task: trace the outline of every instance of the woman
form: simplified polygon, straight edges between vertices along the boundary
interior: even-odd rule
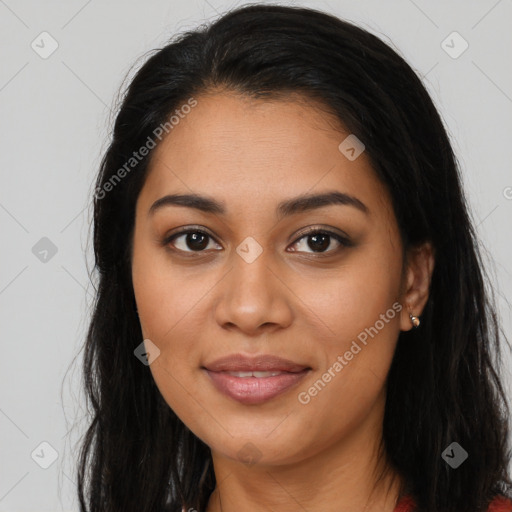
[[[185,34],[157,52],[139,69],[124,97],[97,180],[94,208],[94,250],[100,278],[96,304],[86,343],[85,381],[94,415],[82,447],[79,476],[81,511],[288,511],[471,512],[512,510],[510,498],[508,408],[499,373],[501,336],[453,153],[440,117],[417,75],[390,47],[366,31],[314,9],[253,5],[234,10],[210,25]]]

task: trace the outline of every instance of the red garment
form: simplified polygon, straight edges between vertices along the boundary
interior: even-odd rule
[[[404,496],[399,502],[394,511],[395,512],[412,512],[414,508],[414,500],[409,496]]]
[[[504,497],[498,495],[491,503],[488,508],[488,512],[512,512],[512,501]],[[410,496],[406,496],[401,499],[396,508],[394,512],[413,512],[414,508],[414,500]]]

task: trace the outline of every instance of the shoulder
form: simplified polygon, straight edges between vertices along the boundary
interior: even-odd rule
[[[512,500],[509,499],[503,496],[496,496],[493,500],[489,506],[488,512],[512,512]]]
[[[411,495],[406,495],[401,498],[394,511],[395,512],[413,512],[415,505],[415,503]]]
[[[486,512],[512,512],[512,500],[501,495],[495,497],[490,504]],[[415,503],[411,496],[406,496],[401,499],[396,508],[394,512],[413,512],[415,507]]]

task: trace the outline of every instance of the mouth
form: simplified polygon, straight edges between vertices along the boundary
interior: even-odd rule
[[[223,394],[242,404],[258,404],[266,402],[284,393],[294,387],[311,371],[310,367],[275,356],[263,355],[249,357],[239,354],[234,355],[219,359],[202,367],[216,389]]]

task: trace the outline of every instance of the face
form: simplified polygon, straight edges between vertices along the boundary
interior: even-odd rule
[[[384,409],[386,380],[400,330],[411,328],[406,303],[419,308],[423,303],[413,287],[415,272],[404,269],[401,240],[388,193],[375,174],[365,154],[338,149],[348,134],[317,106],[297,99],[266,101],[247,99],[235,94],[219,93],[197,98],[197,105],[180,121],[154,151],[146,182],[137,200],[132,259],[133,286],[144,339],[148,339],[161,351],[149,367],[162,396],[183,422],[219,456],[234,460],[250,459],[261,464],[292,464],[343,443],[357,432],[378,431]],[[193,194],[198,198],[166,198]]]

